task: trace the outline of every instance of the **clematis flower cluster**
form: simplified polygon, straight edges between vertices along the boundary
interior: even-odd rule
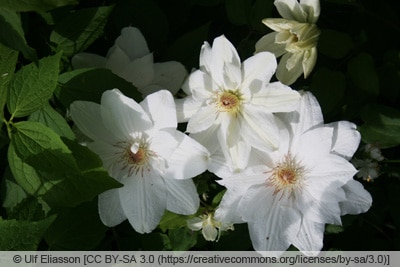
[[[95,66],[105,67],[136,85],[146,97],[140,104],[125,96],[117,89],[105,91],[100,104],[82,101],[73,102],[70,109],[71,117],[79,129],[91,140],[86,146],[100,156],[106,169],[123,187],[101,193],[98,204],[100,217],[105,226],[114,227],[126,219],[138,233],[149,233],[157,227],[165,210],[184,215],[194,215],[187,222],[187,227],[194,231],[201,231],[206,241],[218,241],[222,231],[233,230],[233,224],[247,223],[253,248],[261,253],[268,251],[284,251],[292,245],[308,255],[322,250],[325,224],[341,224],[341,215],[365,213],[372,205],[372,198],[359,182],[353,179],[358,172],[350,162],[360,143],[360,135],[355,124],[347,121],[341,121],[325,124],[319,102],[310,92],[293,90],[290,86],[302,73],[309,75],[316,62],[316,43],[319,33],[315,25],[319,15],[319,2],[312,0],[276,0],[275,4],[284,19],[267,19],[262,22],[278,32],[263,37],[256,45],[256,54],[242,61],[233,44],[223,35],[215,38],[212,44],[205,42],[201,48],[198,69],[189,74],[186,79],[173,77],[172,73],[183,74],[179,65],[156,65],[139,30],[132,27],[124,28],[106,58],[85,54],[74,56],[73,63],[76,67]],[[226,191],[217,207],[213,207],[212,212],[201,209],[198,194],[192,178],[206,171],[214,173],[218,178],[217,183],[225,187]],[[174,98],[171,92],[181,88],[186,95],[181,98]],[[186,123],[186,134],[177,130],[177,122]],[[270,81],[275,73],[280,81]],[[276,58],[284,54],[278,66]]]

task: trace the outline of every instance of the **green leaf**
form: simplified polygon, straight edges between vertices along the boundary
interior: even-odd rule
[[[35,251],[39,243],[42,239],[44,233],[54,220],[56,216],[54,215],[45,219],[37,221],[28,221],[8,220],[4,220],[0,218],[0,250],[5,251]]]
[[[186,227],[183,228],[168,230],[168,234],[172,248],[173,250],[178,251],[186,251],[196,245],[197,241],[197,232],[192,231]]]
[[[48,245],[50,250],[94,250],[99,243],[104,238],[105,234],[108,229],[100,220],[98,212],[97,199],[94,201],[84,203],[77,207],[71,208],[65,208],[58,213],[57,218],[47,231],[45,235],[45,239]]]
[[[51,207],[58,206],[75,206],[85,201],[91,200],[100,193],[113,188],[121,186],[116,180],[109,177],[101,165],[101,161],[86,148],[78,146],[66,146],[59,136],[49,128],[39,123],[26,121],[14,124],[12,135],[12,142],[8,152],[8,158],[11,170],[15,178],[22,187],[29,193],[43,200]],[[85,166],[85,162],[89,162],[89,166]],[[95,161],[89,157],[96,157]],[[92,162],[97,162],[97,166]]]
[[[7,104],[9,110],[13,117],[23,117],[29,115],[40,108],[47,103],[56,87],[58,78],[60,58],[61,54],[56,54],[56,55],[44,58],[39,61],[39,65],[32,63],[24,67],[17,72],[11,82],[10,87]]]
[[[321,68],[316,71],[312,78],[311,87],[311,92],[315,95],[319,102],[321,106],[322,110],[324,114],[337,110],[338,105],[343,97],[346,87],[346,80],[345,75],[341,72],[337,71],[333,71],[326,68]]]
[[[63,117],[48,104],[45,104],[42,108],[36,111],[29,116],[29,121],[39,122],[53,130],[54,132],[63,137],[65,137],[71,139],[75,139],[75,135],[66,121]]]
[[[318,43],[318,50],[323,54],[332,58],[336,59],[340,59],[346,56],[354,46],[353,42],[351,38],[348,34],[334,30],[328,29],[321,29],[321,34]]]
[[[385,148],[392,147],[400,144],[400,110],[385,106],[381,105],[370,105],[361,110],[361,117],[365,123],[359,127],[362,137],[363,141],[367,143],[371,143],[378,144],[380,147]]]
[[[97,69],[90,68],[88,69],[79,69],[59,75],[59,85],[56,89],[55,94],[64,107],[68,108],[73,101],[78,100],[98,102],[98,104],[104,91],[114,89],[112,88],[117,88],[127,96],[132,98],[139,102],[142,100],[142,96],[133,85],[122,78],[119,77],[107,69]]]
[[[67,56],[71,56],[86,49],[90,45],[101,35],[103,34],[103,30],[109,15],[113,7],[109,6],[101,7],[83,9],[72,12],[68,15],[63,17],[60,21],[56,22],[54,29],[50,36],[50,41],[57,45],[56,50],[58,52],[62,51]]]
[[[10,49],[0,43],[0,118],[4,117],[4,107],[6,103],[7,99],[8,84],[13,76],[15,69],[18,55],[17,51]],[[0,126],[4,122],[0,119]]]
[[[180,62],[185,65],[189,69],[194,68],[194,67],[198,68],[199,63],[199,55],[202,44],[203,46],[204,40],[208,40],[208,36],[210,27],[210,23],[206,23],[198,28],[186,33],[175,41],[171,45],[167,50],[164,57],[164,60],[176,60]]]
[[[325,227],[325,234],[337,234],[343,232],[344,230],[343,226],[330,224],[327,224]]]
[[[248,24],[251,10],[252,6],[251,7],[252,1],[244,0],[225,0],[225,2],[226,10],[229,21],[233,24],[237,26],[245,25]]]
[[[31,196],[25,198],[13,209],[8,214],[8,218],[10,219],[14,219],[26,221],[36,221],[41,220],[45,218],[45,212],[41,203],[38,202],[38,200]]]
[[[3,177],[3,181],[0,187],[2,199],[2,206],[8,210],[11,210],[27,197],[27,194],[23,189],[15,180],[11,173],[10,168],[7,168],[5,172]]]
[[[47,11],[56,8],[69,5],[73,5],[78,4],[78,0],[17,0],[19,1],[13,0],[0,0],[0,6],[14,11],[24,12],[29,11]]]
[[[348,65],[348,73],[352,80],[355,85],[366,93],[370,95],[374,95],[375,96],[379,94],[379,80],[378,75],[374,66],[373,58],[370,54],[362,53],[355,57],[356,58],[351,59]]]
[[[37,56],[35,50],[28,45],[25,39],[24,32],[22,26],[21,20],[18,14],[15,12],[2,7],[0,7],[0,42],[8,47],[21,52],[24,56],[26,58],[32,61],[37,61]]]
[[[172,212],[170,212],[166,210],[159,224],[160,229],[164,232],[165,232],[169,229],[177,229],[183,227],[184,227],[188,224],[187,223],[186,221],[191,217],[184,215],[176,214]]]

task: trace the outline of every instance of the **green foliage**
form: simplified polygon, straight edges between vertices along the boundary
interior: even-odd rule
[[[379,94],[379,78],[374,66],[374,64],[372,56],[366,53],[361,53],[350,61],[348,67],[348,72],[352,80],[356,87],[364,91],[365,94],[375,96]]]
[[[380,147],[386,148],[396,146],[400,144],[400,110],[385,106],[381,105],[368,105],[363,109],[361,113],[361,117],[366,124],[360,125],[360,131],[362,135],[363,140],[367,143],[379,144]]]
[[[36,250],[38,245],[41,240],[44,233],[54,220],[56,216],[51,216],[44,219],[36,221],[14,220],[16,219],[8,220],[4,220],[0,218],[0,250],[6,251],[10,251],[14,250],[19,251],[29,251]]]
[[[59,84],[55,92],[55,94],[64,107],[69,107],[72,102],[76,100],[84,100],[98,102],[99,104],[102,93],[106,90],[110,90],[114,88],[117,88],[126,95],[131,97],[136,100],[141,100],[141,95],[134,86],[130,83],[112,73],[110,70],[104,69],[79,69],[62,74],[59,78]]]
[[[24,56],[24,57],[33,61],[37,60],[37,56],[35,50],[27,44],[24,33],[22,25],[21,19],[18,13],[5,8],[0,5],[0,42],[8,47],[16,50],[21,52]]]
[[[0,0],[0,6],[14,11],[26,12],[27,11],[36,11],[38,12],[43,11],[47,11],[56,8],[64,6],[78,4],[78,0],[17,0],[19,1],[11,0]]]
[[[20,69],[15,75],[11,81],[7,104],[9,112],[12,114],[12,117],[19,118],[29,115],[40,108],[48,102],[56,86],[58,77],[59,69],[60,54],[56,54],[56,55],[44,58],[39,61],[39,65],[32,63]]]
[[[44,200],[50,206],[75,206],[85,201],[89,201],[102,192],[108,189],[114,188],[119,186],[118,182],[108,176],[101,166],[100,160],[91,151],[68,140],[68,147],[56,133],[49,128],[40,123],[27,121],[17,123],[13,125],[12,136],[12,141],[8,153],[8,158],[11,170],[15,178],[22,187],[29,193]],[[83,162],[81,158],[88,158]]]
[[[16,65],[18,53],[14,50],[8,48],[0,43],[0,118],[2,118],[4,114],[4,107],[7,101],[8,85],[10,81],[13,76]],[[0,124],[1,125],[3,121],[1,121]]]
[[[92,8],[77,10],[79,11],[70,12],[63,16],[60,20],[55,23],[54,29],[50,36],[50,41],[56,45],[55,51],[58,52],[62,51],[65,56],[71,56],[86,49],[103,33],[103,29],[107,21],[108,16],[111,13],[112,7],[100,7],[96,8]]]

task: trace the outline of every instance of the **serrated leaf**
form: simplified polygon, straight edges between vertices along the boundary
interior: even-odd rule
[[[90,45],[103,33],[103,29],[107,21],[107,19],[113,7],[101,7],[82,9],[72,12],[56,23],[53,31],[50,36],[50,41],[57,45],[56,50],[57,52],[62,51],[64,55],[71,56],[86,49]]]
[[[197,232],[192,231],[186,227],[183,228],[168,230],[168,235],[170,240],[171,246],[174,251],[186,251],[196,245],[197,241]]]
[[[63,137],[69,138],[70,139],[74,139],[75,135],[66,121],[63,117],[48,104],[45,104],[42,108],[36,111],[30,115],[28,120],[30,121],[39,122],[53,130],[54,132]]]
[[[366,93],[370,95],[379,95],[379,78],[376,70],[374,66],[374,62],[372,56],[366,53],[362,53],[357,56],[349,61],[348,68],[348,73],[355,85]]]
[[[47,231],[45,235],[45,239],[48,245],[50,250],[94,250],[99,243],[104,238],[105,234],[108,229],[100,220],[98,212],[97,200],[85,203],[84,203],[77,207],[64,209],[59,212],[57,218]]]
[[[44,234],[48,227],[49,227],[56,217],[57,216],[53,215],[45,219],[37,221],[28,221],[8,220],[4,220],[0,218],[0,250],[5,251],[35,251]]]
[[[38,171],[62,174],[66,172],[77,171],[79,170],[74,158],[73,158],[72,153],[57,134],[49,128],[40,123],[27,121],[23,121],[14,124],[11,142],[14,147],[17,154],[23,161],[32,166]]]
[[[361,111],[361,117],[365,123],[359,127],[363,141],[367,143],[374,143],[379,145],[380,147],[385,148],[392,147],[400,144],[400,110],[385,106],[381,105],[369,105]]]
[[[27,197],[27,194],[23,189],[15,180],[11,172],[10,168],[7,168],[3,176],[3,180],[4,182],[2,183],[0,188],[1,192],[3,207],[8,210],[12,210],[17,204]]]
[[[4,114],[4,107],[6,103],[7,99],[8,85],[10,81],[14,74],[16,64],[18,55],[17,51],[10,49],[0,43],[0,118],[2,118]],[[4,121],[0,120],[0,127],[3,122]]]
[[[91,200],[96,196],[106,190],[121,186],[117,181],[108,176],[101,165],[96,167],[86,168],[82,167],[82,162],[78,163],[74,156],[83,151],[75,151],[73,146],[71,149],[64,144],[59,136],[49,128],[39,123],[26,121],[14,124],[14,128],[12,132],[12,142],[8,152],[8,158],[11,170],[15,178],[22,187],[29,193],[43,200],[51,207],[58,206],[75,206],[85,201]],[[84,156],[90,157],[90,153],[85,153]],[[89,157],[87,161],[92,163]]]
[[[45,218],[45,212],[42,205],[38,201],[38,200],[31,196],[24,198],[23,201],[18,204],[13,210],[8,213],[8,218],[10,219],[14,219],[26,221],[36,221],[41,220]]]
[[[11,0],[0,0],[0,6],[14,11],[24,12],[31,11],[36,11],[38,12],[43,11],[47,11],[56,8],[69,5],[73,5],[78,4],[78,0],[17,0],[19,1]]]
[[[14,11],[5,8],[0,6],[0,42],[8,47],[21,52],[24,56],[26,58],[32,61],[36,61],[37,59],[36,51],[27,44],[22,26],[21,20],[18,14]]]
[[[55,91],[55,95],[64,106],[65,108],[69,108],[71,103],[76,100],[99,102],[104,91],[117,88],[127,96],[132,98],[139,102],[141,101],[142,97],[135,87],[130,83],[114,74],[110,70],[106,69],[88,68],[90,69],[80,69],[62,74],[59,78],[59,84]]]
[[[56,55],[44,58],[40,60],[38,66],[36,64],[32,63],[24,67],[17,72],[11,82],[7,104],[9,110],[13,117],[23,117],[29,115],[43,106],[47,103],[56,87],[58,78],[59,69],[59,65],[61,54],[56,54]]]

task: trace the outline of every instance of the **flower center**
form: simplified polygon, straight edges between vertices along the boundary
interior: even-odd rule
[[[216,104],[219,111],[224,112],[228,112],[233,115],[235,115],[240,111],[242,99],[241,95],[239,91],[227,90],[223,90],[223,91],[218,93],[217,98]]]
[[[121,150],[121,157],[120,161],[122,165],[122,169],[128,170],[128,176],[132,176],[134,173],[136,176],[139,172],[143,177],[144,171],[150,171],[150,160],[156,156],[156,153],[150,150],[149,147],[150,142],[142,134],[138,134],[132,141],[128,142],[126,141],[117,143],[115,146],[119,147]]]
[[[266,186],[274,188],[274,195],[281,193],[281,197],[288,195],[289,197],[293,196],[293,192],[302,186],[304,181],[304,175],[306,171],[304,166],[294,157],[290,154],[285,155],[284,159],[280,162],[276,164],[272,171],[269,171],[270,175],[267,180]]]

